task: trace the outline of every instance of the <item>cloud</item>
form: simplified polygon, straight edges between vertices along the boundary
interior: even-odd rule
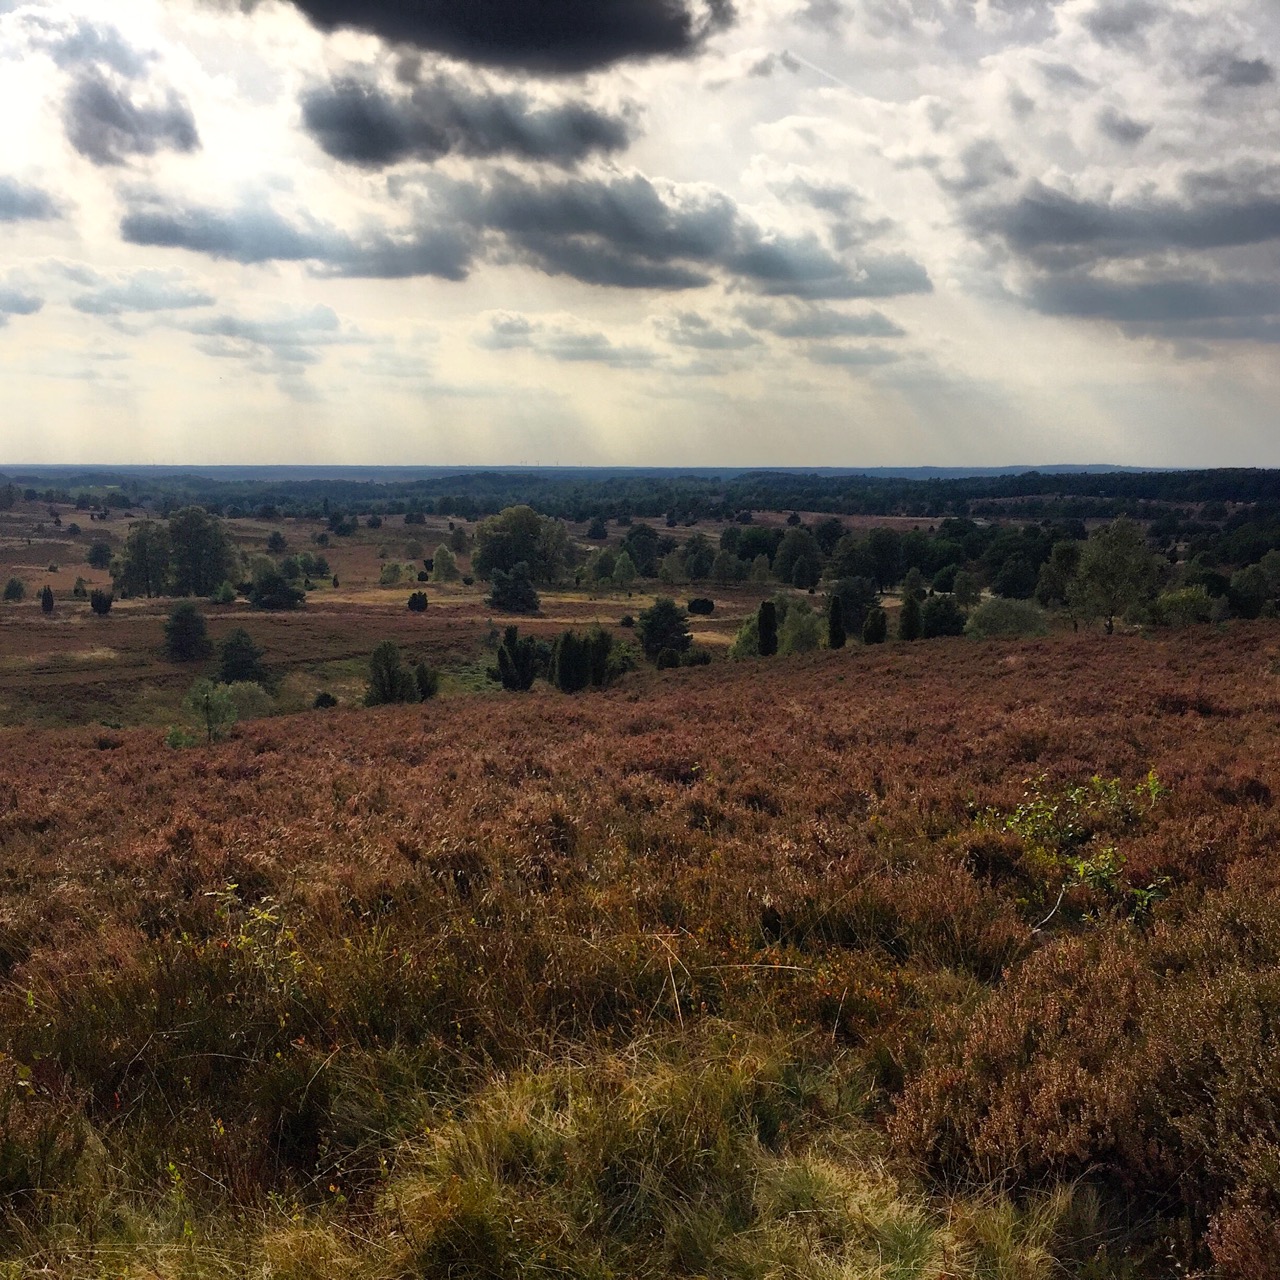
[[[1274,66],[1262,57],[1249,59],[1229,54],[1220,54],[1205,65],[1203,73],[1206,77],[1215,79],[1223,86],[1229,88],[1255,88],[1272,83],[1276,79]]]
[[[666,341],[674,345],[707,351],[736,351],[759,345],[760,340],[746,329],[739,326],[719,327],[697,312],[682,311],[670,316],[655,318],[654,325],[660,336]]]
[[[476,345],[494,351],[526,349],[545,357],[567,363],[600,363],[615,368],[648,368],[657,361],[657,353],[649,347],[632,344],[618,345],[603,331],[583,327],[574,318],[550,323],[512,312],[497,312],[489,315],[484,326],[474,338]]]
[[[1079,198],[1035,182],[1013,201],[985,206],[970,213],[970,224],[982,233],[999,236],[1016,252],[1035,260],[1134,256],[1170,249],[1203,250],[1258,244],[1280,238],[1280,196],[1234,184],[1230,176],[1200,175],[1183,180],[1188,197],[1183,201],[1154,196],[1114,201]]]
[[[0,328],[6,327],[11,316],[28,316],[39,312],[43,306],[42,298],[9,287],[0,287]]]
[[[492,66],[521,67],[557,75],[602,68],[626,59],[687,55],[697,51],[710,35],[729,26],[735,15],[730,0],[557,0],[553,3],[531,3],[525,0],[420,0],[410,5],[401,0],[292,0],[298,9],[322,30],[349,28],[368,32],[389,41],[434,50],[462,60]]]
[[[1084,26],[1099,43],[1110,46],[1126,46],[1140,42],[1147,27],[1155,20],[1159,13],[1156,6],[1143,0],[1113,0],[1098,6],[1084,17]]]
[[[321,348],[360,342],[359,336],[343,330],[339,317],[329,306],[319,305],[305,310],[283,311],[268,319],[251,319],[230,312],[176,326],[200,339],[196,345],[201,352],[212,357],[246,361],[253,371],[276,374],[297,374],[322,360]]]
[[[70,305],[81,313],[111,317],[132,312],[144,313],[206,307],[214,305],[215,298],[179,273],[143,269],[130,275],[114,279],[99,279],[92,282],[97,286],[73,298]]]
[[[817,364],[850,368],[874,368],[898,362],[902,357],[896,352],[876,347],[849,347],[834,345],[817,344],[807,347],[805,353],[808,359]]]
[[[605,154],[624,149],[633,140],[634,124],[630,116],[607,113],[585,102],[539,103],[522,90],[497,91],[483,85],[472,85],[438,72],[403,96],[393,97],[375,85],[350,76],[308,90],[302,97],[303,125],[325,152],[338,160],[367,167],[383,167],[411,159],[432,161],[452,152],[471,157],[511,156],[569,166],[592,154]]]
[[[1137,120],[1109,106],[1100,111],[1097,122],[1099,130],[1107,137],[1116,143],[1127,146],[1133,146],[1143,141],[1151,131],[1152,126]]]
[[[847,313],[816,305],[808,305],[783,311],[762,307],[745,307],[740,310],[743,319],[754,328],[766,330],[780,337],[806,339],[827,339],[841,337],[869,337],[888,338],[904,336],[905,330],[880,312]]]
[[[604,287],[680,290],[706,286],[719,276],[766,295],[823,298],[885,297],[932,290],[926,269],[905,254],[866,254],[849,263],[828,250],[814,234],[785,235],[761,227],[720,190],[701,184],[656,183],[643,175],[617,173],[551,181],[501,171],[482,181],[429,176],[397,185],[393,190],[419,194],[408,223],[399,229],[367,231],[359,238],[310,218],[289,221],[264,202],[229,211],[173,204],[159,197],[139,198],[120,221],[125,241],[143,246],[181,248],[243,263],[306,261],[318,275],[389,278],[429,275],[464,280],[478,258],[501,264],[519,263],[544,273]]]
[[[139,51],[128,43],[117,28],[109,24],[95,24],[83,18],[29,12],[24,15],[27,37],[32,48],[48,54],[57,66],[64,69],[94,63],[107,66],[125,78],[134,79],[143,74],[155,55]]]
[[[185,100],[170,89],[157,104],[140,104],[120,85],[110,82],[98,68],[86,68],[76,76],[64,106],[64,123],[69,141],[78,152],[99,166],[120,165],[133,156],[150,156],[161,150],[191,152],[199,149],[200,141],[193,115]]]
[[[1031,295],[1037,309],[1047,314],[1102,318],[1146,330],[1151,326],[1173,326],[1189,322],[1265,317],[1280,313],[1280,303],[1274,283],[1248,278],[1217,279],[1202,275],[1187,275],[1158,279],[1114,279],[1081,272],[1048,277],[1036,283]]]
[[[53,198],[41,189],[20,183],[13,178],[0,176],[0,223],[23,221],[45,221],[59,219],[62,215],[60,208]]]

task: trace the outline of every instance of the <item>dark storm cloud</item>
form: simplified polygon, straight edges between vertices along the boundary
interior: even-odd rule
[[[516,263],[599,286],[677,290],[704,286],[720,275],[768,295],[820,298],[883,297],[932,289],[924,267],[904,255],[867,255],[852,266],[832,254],[814,235],[784,236],[764,231],[721,192],[699,186],[661,188],[639,174],[543,181],[502,172],[483,182],[431,178],[407,228],[355,237],[322,224],[296,225],[264,205],[227,212],[151,201],[131,209],[121,221],[122,236],[132,244],[179,248],[246,263],[298,261],[311,263],[318,274],[390,278],[426,275],[462,280],[477,258],[500,264]]]
[[[1129,257],[1167,249],[1206,250],[1263,243],[1280,238],[1280,196],[1245,189],[1233,190],[1227,183],[1189,185],[1195,194],[1185,202],[1156,197],[1112,203],[1073,197],[1036,183],[1013,202],[986,206],[969,214],[971,225],[980,232],[997,235],[1018,253],[1037,260],[1080,258]]]
[[[38,188],[20,183],[13,178],[0,176],[0,223],[28,220],[37,221],[55,220],[61,217],[61,211],[52,197]]]
[[[452,152],[472,157],[511,156],[569,166],[592,154],[618,152],[632,142],[634,126],[630,118],[605,112],[582,101],[543,105],[519,90],[501,92],[438,73],[403,96],[393,97],[371,84],[349,76],[310,90],[302,96],[303,124],[321,148],[335,159],[367,167],[383,167],[411,159],[432,161]]]
[[[1097,121],[1099,130],[1107,137],[1120,145],[1133,146],[1143,141],[1151,131],[1152,126],[1136,120],[1112,107],[1107,107],[1100,113]]]
[[[404,278],[429,275],[457,281],[466,278],[474,248],[471,236],[463,229],[424,227],[396,235],[381,231],[360,241],[324,224],[295,225],[266,205],[226,211],[154,201],[128,211],[121,221],[121,236],[126,242],[147,247],[178,248],[244,264],[290,261],[313,263],[318,274],[363,278]]]
[[[296,6],[320,29],[353,28],[396,42],[433,50],[467,61],[493,66],[520,67],[555,74],[575,73],[605,67],[626,59],[693,54],[709,35],[728,26],[735,16],[730,0],[516,0],[387,0],[292,0]]]
[[[0,287],[0,329],[7,325],[12,315],[28,316],[39,312],[43,306],[43,299],[18,290]]]
[[[200,142],[194,119],[187,103],[171,89],[160,105],[138,104],[124,88],[111,82],[95,67],[81,72],[74,81],[64,106],[64,122],[68,139],[76,150],[98,166],[123,164],[130,156],[150,156],[161,150],[188,152],[198,149]]]
[[[1156,6],[1143,0],[1111,0],[1100,5],[1085,16],[1084,25],[1097,41],[1105,45],[1121,45],[1130,44],[1141,38],[1145,30],[1158,16],[1159,11]]]
[[[1214,79],[1227,88],[1254,88],[1275,82],[1275,70],[1271,63],[1260,57],[1251,59],[1223,53],[1205,65],[1203,73],[1206,77]]]
[[[1280,303],[1274,283],[1252,279],[1213,279],[1188,275],[1159,279],[1115,280],[1082,273],[1046,277],[1035,284],[1031,296],[1035,308],[1046,314],[1110,320],[1139,332],[1164,331],[1172,334],[1193,329],[1201,335],[1214,326],[1252,329],[1251,322],[1261,320],[1275,327],[1267,318],[1280,314]]]

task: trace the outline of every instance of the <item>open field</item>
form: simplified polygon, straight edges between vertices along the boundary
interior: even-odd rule
[[[1091,634],[1001,645],[949,640],[631,677],[614,691],[568,698],[550,691],[260,720],[211,749],[166,750],[156,729],[4,730],[0,809],[0,1030],[4,1185],[21,1211],[4,1244],[20,1275],[520,1276],[591,1275],[1161,1277],[1218,1263],[1222,1276],[1273,1276],[1280,1191],[1272,1172],[1280,930],[1276,865],[1280,636],[1264,622],[1149,638]]]

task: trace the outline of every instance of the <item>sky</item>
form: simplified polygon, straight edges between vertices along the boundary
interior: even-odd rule
[[[1280,466],[1280,6],[1273,0],[261,0],[77,0],[0,3],[0,463],[880,466],[1093,463],[1160,466]]]

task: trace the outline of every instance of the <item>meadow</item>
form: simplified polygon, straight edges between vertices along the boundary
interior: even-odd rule
[[[0,1256],[12,1276],[350,1276],[1139,1277],[1276,1275],[1280,911],[1276,867],[1280,641],[1265,621],[1150,637],[1088,633],[1006,643],[957,639],[633,675],[609,692],[456,697],[410,707],[312,712],[241,724],[226,743],[174,752],[151,727],[4,730],[0,814],[0,1186],[9,1207]]]

